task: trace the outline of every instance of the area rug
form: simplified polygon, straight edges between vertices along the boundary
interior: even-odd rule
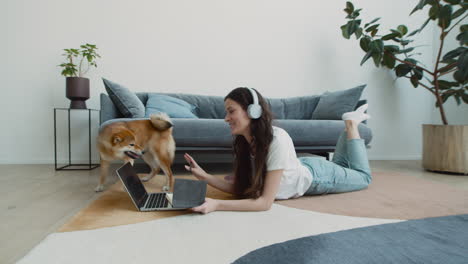
[[[389,219],[415,219],[468,213],[468,191],[455,188],[448,185],[403,174],[378,172],[373,174],[373,180],[368,189],[355,192],[347,193],[305,197],[289,200],[275,202],[278,204],[290,207],[318,212],[340,215]],[[70,231],[85,230],[136,223],[180,215],[190,213],[186,211],[156,212],[138,212],[119,181],[103,193],[100,197],[78,213],[58,230],[61,232]],[[163,177],[158,176],[144,185],[151,191],[157,191],[161,189]],[[207,196],[220,199],[233,199],[230,195],[209,187]],[[183,178],[190,178],[190,176],[183,176]]]
[[[372,174],[373,178],[372,182],[367,189],[355,192],[304,197],[297,199],[281,201],[278,204],[302,209],[334,214],[351,216],[385,218],[392,219],[414,219],[461,214],[468,214],[468,191],[445,184],[404,174],[384,172],[377,172]]]
[[[401,222],[408,219],[418,219],[436,216],[458,215],[468,213],[468,195],[466,191],[443,184],[402,174],[377,172],[373,174],[373,181],[368,189],[350,193],[305,197],[284,201],[277,201],[268,212],[214,212],[207,215],[194,214],[187,211],[157,212],[138,212],[120,182],[113,185],[96,200],[77,214],[56,233],[50,235],[23,258],[19,263],[143,263],[147,262],[168,263],[230,263],[255,253],[260,249],[278,245],[299,239],[331,234],[342,231]],[[149,191],[159,191],[162,185],[162,177],[158,177],[145,184]],[[207,196],[220,199],[232,199],[232,196],[209,187]],[[398,247],[399,238],[391,239],[382,234],[380,238]],[[357,243],[350,243],[355,250],[367,252],[367,248]],[[423,235],[437,238],[437,230],[430,230]],[[422,242],[413,246],[425,247],[430,243]],[[412,228],[408,230],[408,235],[415,236]],[[357,236],[367,236],[365,232],[358,232]],[[463,256],[458,249],[452,253]],[[308,249],[296,254],[304,254]],[[327,250],[336,250],[333,246]],[[188,179],[192,176],[181,176]]]
[[[300,263],[354,264],[371,263],[422,263],[426,264],[455,263],[463,264],[468,263],[468,214],[406,221],[398,223],[385,224],[305,237],[271,245],[254,251],[238,259],[234,264],[266,264],[275,263],[279,264]]]
[[[320,213],[292,208],[274,204],[270,211],[260,212],[214,212],[206,215],[194,214],[188,214],[134,224],[90,230],[56,233],[50,235],[17,263],[23,264],[34,263],[146,263],[229,263],[253,250],[269,245],[297,238],[355,228],[395,222],[400,220],[392,220],[352,217]]]

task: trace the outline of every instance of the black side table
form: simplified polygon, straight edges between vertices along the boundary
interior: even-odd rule
[[[92,112],[97,112],[99,119],[99,124],[101,123],[100,116],[100,110],[94,109],[81,109],[59,108],[54,108],[54,143],[55,165],[55,170],[91,170],[100,166],[100,164],[92,164],[91,157],[92,152],[91,151],[91,116]],[[82,111],[80,112],[88,111],[88,136],[89,134],[88,140],[89,160],[89,164],[72,164],[71,157],[71,137],[70,112],[73,111]],[[57,166],[57,111],[68,111],[68,164],[64,166],[60,167]],[[85,167],[83,168],[75,168],[77,167]]]

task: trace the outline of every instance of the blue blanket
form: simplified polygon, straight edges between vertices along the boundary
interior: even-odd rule
[[[445,263],[468,263],[468,214],[413,220],[396,223],[373,226],[329,233],[296,239],[258,249],[247,254],[235,261],[236,264],[247,263],[263,264],[278,263],[325,263],[329,264],[374,263]]]

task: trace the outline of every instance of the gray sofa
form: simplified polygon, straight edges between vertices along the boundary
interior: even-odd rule
[[[305,152],[328,157],[328,153],[334,151],[337,140],[344,127],[344,122],[340,120],[318,120],[312,119],[313,115],[321,96],[312,96],[294,97],[281,99],[267,98],[275,118],[274,125],[285,129],[293,140],[297,152]],[[199,118],[172,118],[174,126],[173,134],[176,144],[176,152],[198,151],[221,152],[231,152],[232,137],[229,127],[224,121],[225,114],[223,97],[187,94],[158,93],[181,99],[197,107],[194,114]],[[100,97],[101,115],[101,126],[117,120],[133,120],[128,118],[124,118],[107,94],[102,93]],[[360,124],[359,129],[362,138],[368,146],[372,138],[371,129],[365,124]],[[148,93],[135,93],[145,106],[148,99]],[[366,100],[360,100],[356,107],[364,104]]]

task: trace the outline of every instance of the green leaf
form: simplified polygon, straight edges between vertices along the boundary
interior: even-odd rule
[[[384,47],[384,51],[395,52],[399,51],[399,47],[395,45],[385,45]]]
[[[410,78],[410,80],[412,84],[414,87],[415,88],[417,88],[419,84],[419,81],[415,75],[412,75]]]
[[[464,94],[466,93],[462,94],[462,99],[467,105],[468,103],[468,94]]]
[[[372,57],[377,68],[378,66],[379,68],[380,62],[382,59],[382,52],[373,52],[372,55]]]
[[[452,64],[449,64],[439,69],[440,74],[441,73],[444,73],[449,71],[458,65],[456,64],[450,63]]]
[[[447,61],[451,59],[453,59],[457,57],[468,49],[464,47],[460,47],[446,53],[443,57],[443,61]]]
[[[349,21],[347,25],[347,35],[350,36],[359,28],[359,23],[360,25],[361,20],[351,20],[353,21]]]
[[[370,42],[369,46],[371,51],[381,53],[384,51],[384,44],[382,40],[378,39],[375,40]]]
[[[364,28],[366,28],[370,25],[376,22],[381,18],[379,17],[380,18],[376,18],[370,22],[365,24]]]
[[[351,38],[350,37],[350,35],[348,33],[348,24],[344,25],[343,25],[339,28],[341,28],[343,37],[347,39]]]
[[[395,69],[396,75],[399,77],[406,76],[412,69],[412,67],[406,64],[399,64]]]
[[[464,77],[462,72],[458,70],[459,71],[454,72],[453,76],[455,80],[462,84],[466,82],[467,80],[465,75]]]
[[[457,82],[453,82],[442,80],[438,80],[438,85],[439,89],[444,90],[450,89],[450,88],[459,86],[459,83]]]
[[[378,28],[379,24],[377,24],[369,27],[364,31],[369,32],[370,32]]]
[[[395,33],[391,33],[389,34],[388,34],[382,37],[381,39],[384,40],[388,40],[398,37],[399,35]]]
[[[440,10],[439,14],[438,18],[439,17],[438,25],[443,29],[445,29],[449,27],[451,22],[452,10],[452,9],[451,5],[444,5]]]
[[[360,65],[362,66],[372,55],[372,51],[368,51],[361,61]]]
[[[397,28],[398,31],[401,32],[401,33],[403,37],[406,33],[407,35],[408,30],[406,26],[404,25],[399,25]]]
[[[460,42],[460,45],[468,45],[468,31],[465,31],[463,32],[458,35],[457,35],[456,39]]]
[[[414,8],[410,14],[411,15],[415,12],[419,10],[423,9],[423,7],[427,4],[427,0],[420,0],[420,1],[416,7]]]
[[[460,8],[452,14],[452,20],[457,18],[463,14],[466,10],[464,8]]]
[[[443,0],[446,2],[450,4],[455,5],[460,3],[460,0]]]
[[[354,11],[354,7],[352,3],[348,1],[347,3],[346,1],[346,8],[344,10],[348,15],[352,15],[350,14]]]
[[[408,53],[414,50],[414,47],[409,48],[405,49],[398,51],[400,52],[396,52],[399,54],[406,53]]]
[[[410,58],[407,58],[403,60],[406,61],[412,64],[417,65],[418,61],[414,59]]]
[[[362,29],[363,28],[359,27],[358,28],[355,32],[356,39],[359,39],[362,35]]]
[[[403,38],[403,36],[401,32],[397,30],[391,29],[390,31],[393,33],[399,35],[397,36],[401,38],[402,36]]]
[[[428,14],[430,19],[434,20],[438,18],[439,16],[440,10],[439,5],[433,5],[430,9]]]
[[[465,32],[468,31],[468,24],[465,24],[460,26],[460,30],[461,32]]]
[[[390,69],[393,69],[395,66],[396,60],[391,56],[390,52],[384,52],[382,63],[384,65]]]
[[[355,10],[347,17],[353,19],[357,18],[360,14],[360,11],[363,9],[359,9]]]
[[[362,37],[364,38],[361,38],[360,42],[360,46],[363,51],[368,52],[370,48],[369,46],[371,39],[367,37]]]
[[[417,80],[421,80],[423,77],[423,71],[417,68],[413,68],[412,73],[413,71],[413,77],[414,75],[416,79],[417,77]]]
[[[468,80],[468,51],[465,51],[460,55],[457,63],[458,69],[461,73],[460,73],[462,77],[463,80]]]

